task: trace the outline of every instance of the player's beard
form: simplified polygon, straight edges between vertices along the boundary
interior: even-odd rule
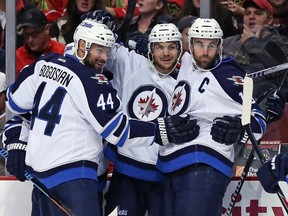
[[[95,68],[95,64],[92,63],[92,61],[90,61],[90,54],[88,53],[87,55],[83,60],[84,65],[89,66],[87,67]]]
[[[199,57],[194,57],[196,62],[198,66],[199,67],[204,69],[208,69],[212,68],[216,60],[216,55],[212,58],[208,56],[205,57],[205,59],[203,59],[203,56]]]
[[[90,53],[86,54],[88,55],[83,59],[84,66],[85,65],[94,69],[98,70],[100,72],[102,71],[102,67],[97,66],[96,61],[97,60],[92,61],[90,57]]]

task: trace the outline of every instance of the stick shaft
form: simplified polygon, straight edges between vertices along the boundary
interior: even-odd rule
[[[26,170],[25,172],[25,177],[31,181],[35,187],[36,187],[46,196],[56,205],[64,212],[68,215],[71,216],[72,216],[72,213],[70,209],[61,201],[53,194],[52,194],[46,186],[42,184],[39,180],[34,177],[29,173]],[[8,158],[8,152],[4,149],[0,149],[0,155],[5,158]]]

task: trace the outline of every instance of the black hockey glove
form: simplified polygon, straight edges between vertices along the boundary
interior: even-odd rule
[[[174,116],[169,116],[162,118],[162,117],[157,119],[158,125],[157,123],[155,138],[156,143],[160,144],[161,145],[165,145],[169,143],[177,144],[181,144],[187,142],[188,142],[194,139],[199,135],[199,131],[200,127],[197,124],[197,120],[195,119],[190,120],[190,116],[186,115],[187,116],[183,117],[176,115],[172,115]]]
[[[267,98],[266,105],[267,115],[266,113],[268,122],[271,122],[279,120],[283,115],[284,113],[286,100],[287,96],[286,92],[275,89],[269,93],[269,94]]]
[[[25,164],[26,148],[27,144],[21,143],[12,143],[8,145],[7,144],[8,156],[6,166],[7,171],[12,175],[16,177],[17,179],[21,181],[25,181],[26,177],[25,176],[26,165]]]
[[[130,50],[135,50],[136,53],[146,56],[148,52],[148,35],[142,34],[140,34],[133,40],[130,39],[128,42],[128,45]]]
[[[82,19],[80,20],[90,19],[96,21],[96,22],[105,24],[114,34],[117,29],[117,22],[113,15],[103,10],[96,10],[94,11],[90,11],[84,14],[80,17]]]
[[[214,123],[213,123],[210,134],[211,134],[213,140],[219,143],[222,143],[226,145],[231,145],[240,142],[244,134],[244,130],[241,123],[241,119],[237,117],[225,116],[221,117],[218,117],[213,120]]]
[[[280,154],[273,157],[272,160],[268,161],[261,166],[257,172],[257,175],[261,184],[266,192],[270,193],[274,193],[278,192],[277,185],[279,180],[280,181],[285,181],[285,175],[288,174],[288,155]]]

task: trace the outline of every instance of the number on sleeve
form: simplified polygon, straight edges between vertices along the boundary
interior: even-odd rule
[[[114,107],[114,102],[113,102],[111,93],[109,93],[107,99],[105,103],[105,99],[103,94],[100,95],[97,103],[97,107],[102,107],[102,110],[106,110],[106,107],[104,106],[109,105],[110,105],[112,110]]]

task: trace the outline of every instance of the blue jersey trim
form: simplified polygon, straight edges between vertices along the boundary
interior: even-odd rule
[[[105,156],[114,164],[114,169],[118,172],[131,177],[134,178],[142,180],[149,181],[158,182],[163,181],[164,177],[164,175],[156,168],[157,167],[150,164],[149,165],[149,169],[145,169],[144,166],[147,165],[148,164],[142,163],[140,165],[139,161],[135,161],[135,163],[133,159],[122,156],[123,157],[122,159],[124,160],[120,160],[120,157],[117,151],[117,147],[115,146],[111,146],[110,144],[105,148],[104,152]],[[138,167],[142,165],[144,167]],[[139,165],[137,167],[136,163]],[[153,166],[153,170],[151,167]]]
[[[130,128],[129,126],[127,127],[126,128],[123,134],[120,139],[116,145],[120,147],[122,147],[126,141],[128,136],[128,132]]]
[[[67,169],[45,178],[39,178],[35,172],[33,172],[33,170],[28,169],[30,173],[34,176],[49,189],[58,185],[65,182],[73,180],[82,178],[91,179],[97,180],[97,172],[95,169],[87,167],[77,167],[75,168]]]
[[[101,135],[103,138],[107,138],[115,128],[118,124],[122,115],[120,115],[104,130],[101,134]]]
[[[114,148],[111,147],[112,144],[107,144],[107,145],[104,149],[104,154],[106,158],[110,161],[115,164],[117,161],[117,154],[116,156],[117,149],[116,151],[112,149]]]
[[[133,166],[133,164],[129,164],[121,162],[122,161],[117,161],[116,165],[115,166],[115,170],[123,174],[131,177],[134,178],[147,181],[159,182],[163,181],[164,177],[159,171],[158,172],[155,166],[155,170],[146,170]]]
[[[159,170],[165,173],[170,173],[177,170],[190,165],[197,163],[204,163],[209,165],[220,171],[220,172],[229,177],[232,177],[232,166],[229,166],[217,158],[214,157],[204,152],[190,152],[183,155],[182,155],[169,161],[165,161],[165,162],[158,160],[156,165]]]
[[[10,94],[12,91],[13,85],[14,84],[10,85],[9,90],[7,95],[8,99],[9,106],[15,111],[19,113],[25,113],[30,111],[31,110],[23,109],[14,103],[13,99],[11,98]]]

